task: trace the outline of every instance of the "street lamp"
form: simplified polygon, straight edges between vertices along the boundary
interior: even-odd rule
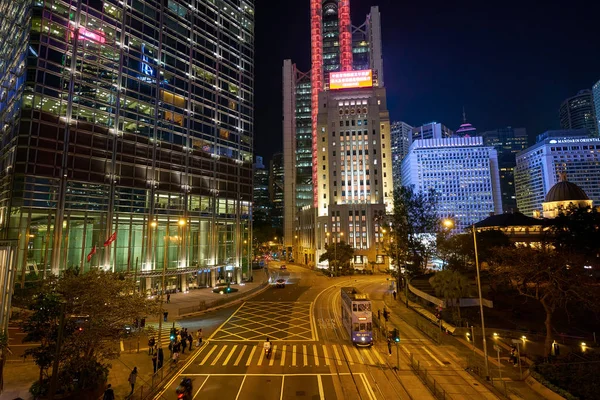
[[[484,357],[486,376],[486,380],[489,380],[490,375],[489,372],[488,356],[487,349],[485,328],[484,317],[483,305],[482,300],[482,292],[480,276],[480,269],[479,265],[475,224],[473,224],[472,227],[473,240],[474,244],[475,263],[476,265],[477,281],[479,300],[480,313],[481,317]]]

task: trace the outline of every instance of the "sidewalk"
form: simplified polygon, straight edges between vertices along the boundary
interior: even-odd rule
[[[242,301],[247,297],[267,288],[268,276],[268,268],[253,271],[254,281],[239,285],[231,285],[232,288],[237,288],[238,292],[226,295],[212,292],[212,288],[196,289],[186,293],[171,294],[170,303],[164,303],[164,309],[169,312],[167,320],[163,328],[168,330],[174,322],[182,318],[201,315],[219,308],[228,306]],[[148,353],[147,339],[143,335],[140,339],[140,351],[126,340],[118,359],[112,360],[108,378],[108,383],[112,384],[116,399],[124,399],[131,390],[128,380],[129,375],[133,367],[137,367],[138,371],[135,393],[137,394],[142,386],[149,387],[152,381],[153,367],[151,357]],[[13,400],[19,398],[29,400],[33,398],[29,393],[29,386],[39,378],[39,368],[28,358],[25,362],[11,362],[6,364],[4,372],[4,390],[0,396],[0,400]],[[202,301],[205,309],[181,315],[180,310],[199,306]],[[167,364],[170,352],[163,344],[164,358],[164,363]],[[145,321],[149,325],[155,325],[158,320],[158,316]],[[180,357],[180,365],[184,364],[187,357],[191,353],[187,352]],[[195,346],[193,351],[198,350]],[[127,351],[132,348],[136,350]]]

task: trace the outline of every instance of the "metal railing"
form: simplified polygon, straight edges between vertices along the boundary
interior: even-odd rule
[[[415,360],[412,353],[410,355],[410,365],[413,370],[421,380],[432,392],[435,398],[443,400],[450,399],[451,398],[431,374],[428,373],[427,369],[420,365],[419,360]]]

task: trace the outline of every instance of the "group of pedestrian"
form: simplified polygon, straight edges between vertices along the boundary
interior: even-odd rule
[[[512,346],[511,347],[510,358],[510,362],[512,362],[515,367],[518,365],[518,353],[517,349],[514,345]]]

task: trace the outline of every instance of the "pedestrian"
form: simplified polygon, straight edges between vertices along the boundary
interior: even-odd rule
[[[168,313],[166,310],[164,313],[163,311],[164,322],[167,322]]]
[[[158,369],[162,368],[164,359],[164,356],[162,348],[159,348],[158,351],[158,356],[157,369]]]
[[[152,356],[153,370],[154,373],[156,373],[157,369],[158,356],[155,352]]]
[[[170,294],[167,294],[166,298],[167,300],[167,304],[171,303],[170,302]]]
[[[392,354],[392,343],[391,338],[388,337],[387,340],[388,351],[388,355],[391,356]]]
[[[193,338],[191,334],[187,334],[187,331],[186,334],[187,341],[189,345],[189,349],[190,353],[192,351],[193,343]]]
[[[155,339],[153,336],[149,339],[148,344],[149,348],[148,349],[148,354],[151,355],[153,354],[154,350],[155,343]]]
[[[179,352],[177,351],[173,353],[172,358],[172,362],[175,366],[177,364],[179,356]]]
[[[202,342],[202,329],[199,329],[196,335],[197,343],[198,348],[201,344]]]
[[[185,354],[185,350],[187,346],[187,341],[185,335],[182,338],[181,342],[182,348],[182,354]]]
[[[132,371],[129,376],[128,381],[130,383],[131,387],[131,391],[129,395],[130,396],[134,395],[133,394],[136,381],[137,377],[137,367],[134,367]]]
[[[377,319],[380,320],[381,314],[381,309],[378,309],[377,314]]]
[[[113,389],[111,384],[108,384],[103,396],[103,400],[115,400],[115,397]]]
[[[393,295],[394,301],[395,301],[397,297],[397,293],[394,289],[393,294]]]

